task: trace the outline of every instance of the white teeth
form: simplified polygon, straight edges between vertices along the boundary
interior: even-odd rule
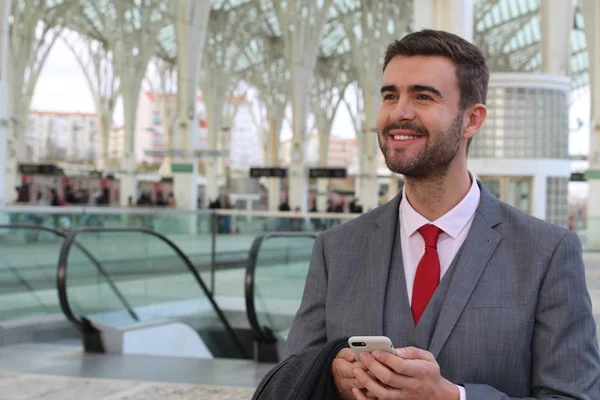
[[[416,139],[419,137],[417,136],[411,136],[399,135],[395,135],[392,137],[396,140],[411,140]]]

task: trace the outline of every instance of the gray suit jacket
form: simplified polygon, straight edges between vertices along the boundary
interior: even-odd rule
[[[459,252],[444,302],[427,350],[436,357],[444,377],[466,388],[467,400],[482,400],[535,398],[600,400],[600,358],[591,302],[586,286],[580,241],[574,233],[534,218],[499,201],[480,184],[481,199],[468,236]],[[356,335],[382,335],[385,294],[401,195],[392,201],[360,217],[321,234],[315,243],[301,306],[293,323],[288,338],[288,354],[297,354],[340,337]]]

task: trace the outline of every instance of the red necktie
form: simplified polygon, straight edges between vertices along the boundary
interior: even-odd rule
[[[433,295],[440,280],[440,265],[437,247],[438,238],[442,230],[433,225],[429,224],[421,227],[418,231],[424,239],[425,245],[425,251],[418,265],[415,277],[413,288],[411,308],[415,324],[417,324],[430,299]]]

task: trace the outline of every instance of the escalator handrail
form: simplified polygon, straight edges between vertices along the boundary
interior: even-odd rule
[[[264,327],[259,323],[255,303],[255,277],[259,253],[261,245],[267,240],[271,238],[287,237],[306,238],[317,238],[318,233],[306,232],[270,232],[255,238],[250,250],[246,269],[245,284],[245,299],[247,315],[251,328],[256,339],[265,342],[269,343],[276,340],[272,332],[268,327]]]
[[[69,251],[77,235],[83,233],[98,232],[96,233],[111,232],[133,232],[140,233],[156,237],[166,243],[179,257],[184,263],[199,285],[204,292],[227,332],[234,342],[240,353],[243,357],[248,358],[247,353],[239,338],[231,326],[192,262],[182,250],[172,241],[164,235],[151,229],[135,227],[112,228],[98,227],[92,227],[88,228],[82,228],[71,231],[63,244],[59,260],[60,279],[59,294],[61,305],[69,309],[71,314],[66,288],[67,282],[66,277],[66,273]]]
[[[111,289],[120,300],[128,312],[134,320],[138,321],[139,319],[137,315],[122,294],[118,288],[99,262],[81,243],[74,241],[73,244],[87,256],[101,275],[105,278]],[[46,226],[33,224],[6,224],[4,225],[0,225],[0,229],[14,229],[37,230],[51,233],[64,239],[63,246],[68,237],[68,235],[61,231]],[[61,290],[60,285],[62,280],[61,278],[61,274],[60,261],[60,255],[57,268],[57,288],[59,300],[63,313],[68,320],[77,327],[78,330],[82,331],[84,324],[76,318],[69,307],[65,309],[61,300]]]

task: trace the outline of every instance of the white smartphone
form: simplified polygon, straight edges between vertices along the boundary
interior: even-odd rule
[[[360,362],[360,352],[368,352],[370,353],[376,350],[385,351],[394,354],[394,349],[393,345],[391,341],[388,337],[382,336],[353,336],[348,339],[348,343],[351,350],[356,360]]]

